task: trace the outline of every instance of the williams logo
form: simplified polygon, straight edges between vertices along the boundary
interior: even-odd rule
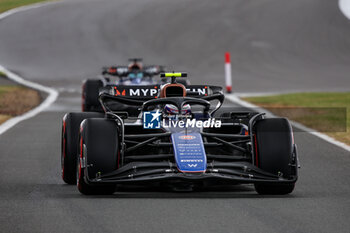
[[[158,109],[157,111],[148,112],[144,112],[143,115],[143,128],[148,129],[159,129],[161,126],[161,122],[160,118],[161,114]]]

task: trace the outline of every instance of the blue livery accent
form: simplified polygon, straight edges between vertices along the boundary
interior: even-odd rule
[[[173,133],[171,137],[172,139],[175,157],[178,169],[182,172],[205,172],[207,165],[207,160],[205,151],[202,139],[200,133],[190,133],[186,134],[182,133]]]

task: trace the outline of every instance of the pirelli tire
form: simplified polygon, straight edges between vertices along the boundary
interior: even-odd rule
[[[90,118],[103,118],[105,114],[89,112],[84,113],[68,113],[64,115],[62,122],[61,145],[61,172],[63,181],[68,184],[76,184],[76,161],[78,153],[78,140],[80,123],[85,119]]]
[[[295,175],[295,167],[291,166],[293,160],[294,146],[292,131],[289,121],[285,118],[272,118],[270,119],[263,119],[258,121],[255,126],[254,145],[255,143],[255,162],[256,166],[265,171],[282,177],[286,179],[292,179],[293,175]],[[259,194],[266,195],[283,195],[291,193],[294,190],[295,182],[290,183],[278,183],[274,184],[268,183],[255,183],[255,189]]]
[[[115,121],[106,119],[87,119],[82,122],[79,139],[80,141],[80,151],[77,166],[77,185],[80,192],[85,195],[105,195],[114,194],[116,185],[112,184],[90,184],[88,180],[95,179],[100,174],[102,175],[116,170],[119,166],[120,153],[119,152],[119,138],[118,127]]]
[[[97,111],[102,111],[102,107],[101,107],[98,99],[99,95],[99,89],[104,86],[103,85],[102,81],[97,79],[96,80],[90,79],[84,81],[82,88],[82,111],[84,112]]]

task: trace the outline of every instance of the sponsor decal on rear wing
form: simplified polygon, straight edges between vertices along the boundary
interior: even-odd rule
[[[160,90],[160,85],[144,86],[137,85],[133,86],[129,85],[128,86],[124,85],[109,85],[106,87],[110,95],[119,96],[121,96],[139,98],[157,98],[158,94]],[[195,85],[190,85],[186,87],[187,92],[187,96],[191,97],[192,96],[207,96],[211,94],[213,94],[213,89],[212,91],[211,86]]]

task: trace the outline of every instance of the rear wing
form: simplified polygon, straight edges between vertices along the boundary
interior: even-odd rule
[[[139,85],[108,85],[100,89],[100,94],[103,93],[108,94],[113,96],[117,96],[134,99],[144,100],[148,100],[152,99],[157,98],[160,90],[161,85],[147,85],[143,86]],[[189,85],[185,87],[187,91],[187,96],[192,97],[203,97],[210,96],[216,94],[222,94],[222,88],[218,86],[198,85]]]
[[[100,89],[99,99],[105,112],[112,112],[116,110],[121,111],[128,111],[129,114],[137,116],[140,111],[140,107],[147,101],[154,100],[158,98],[158,93],[160,89],[160,85],[137,86],[113,85],[108,85]],[[215,108],[211,113],[215,113],[222,105],[224,100],[224,95],[221,87],[215,86],[194,85],[190,85],[186,87],[187,91],[187,97],[191,97],[203,99],[208,101],[217,100],[218,102]]]

